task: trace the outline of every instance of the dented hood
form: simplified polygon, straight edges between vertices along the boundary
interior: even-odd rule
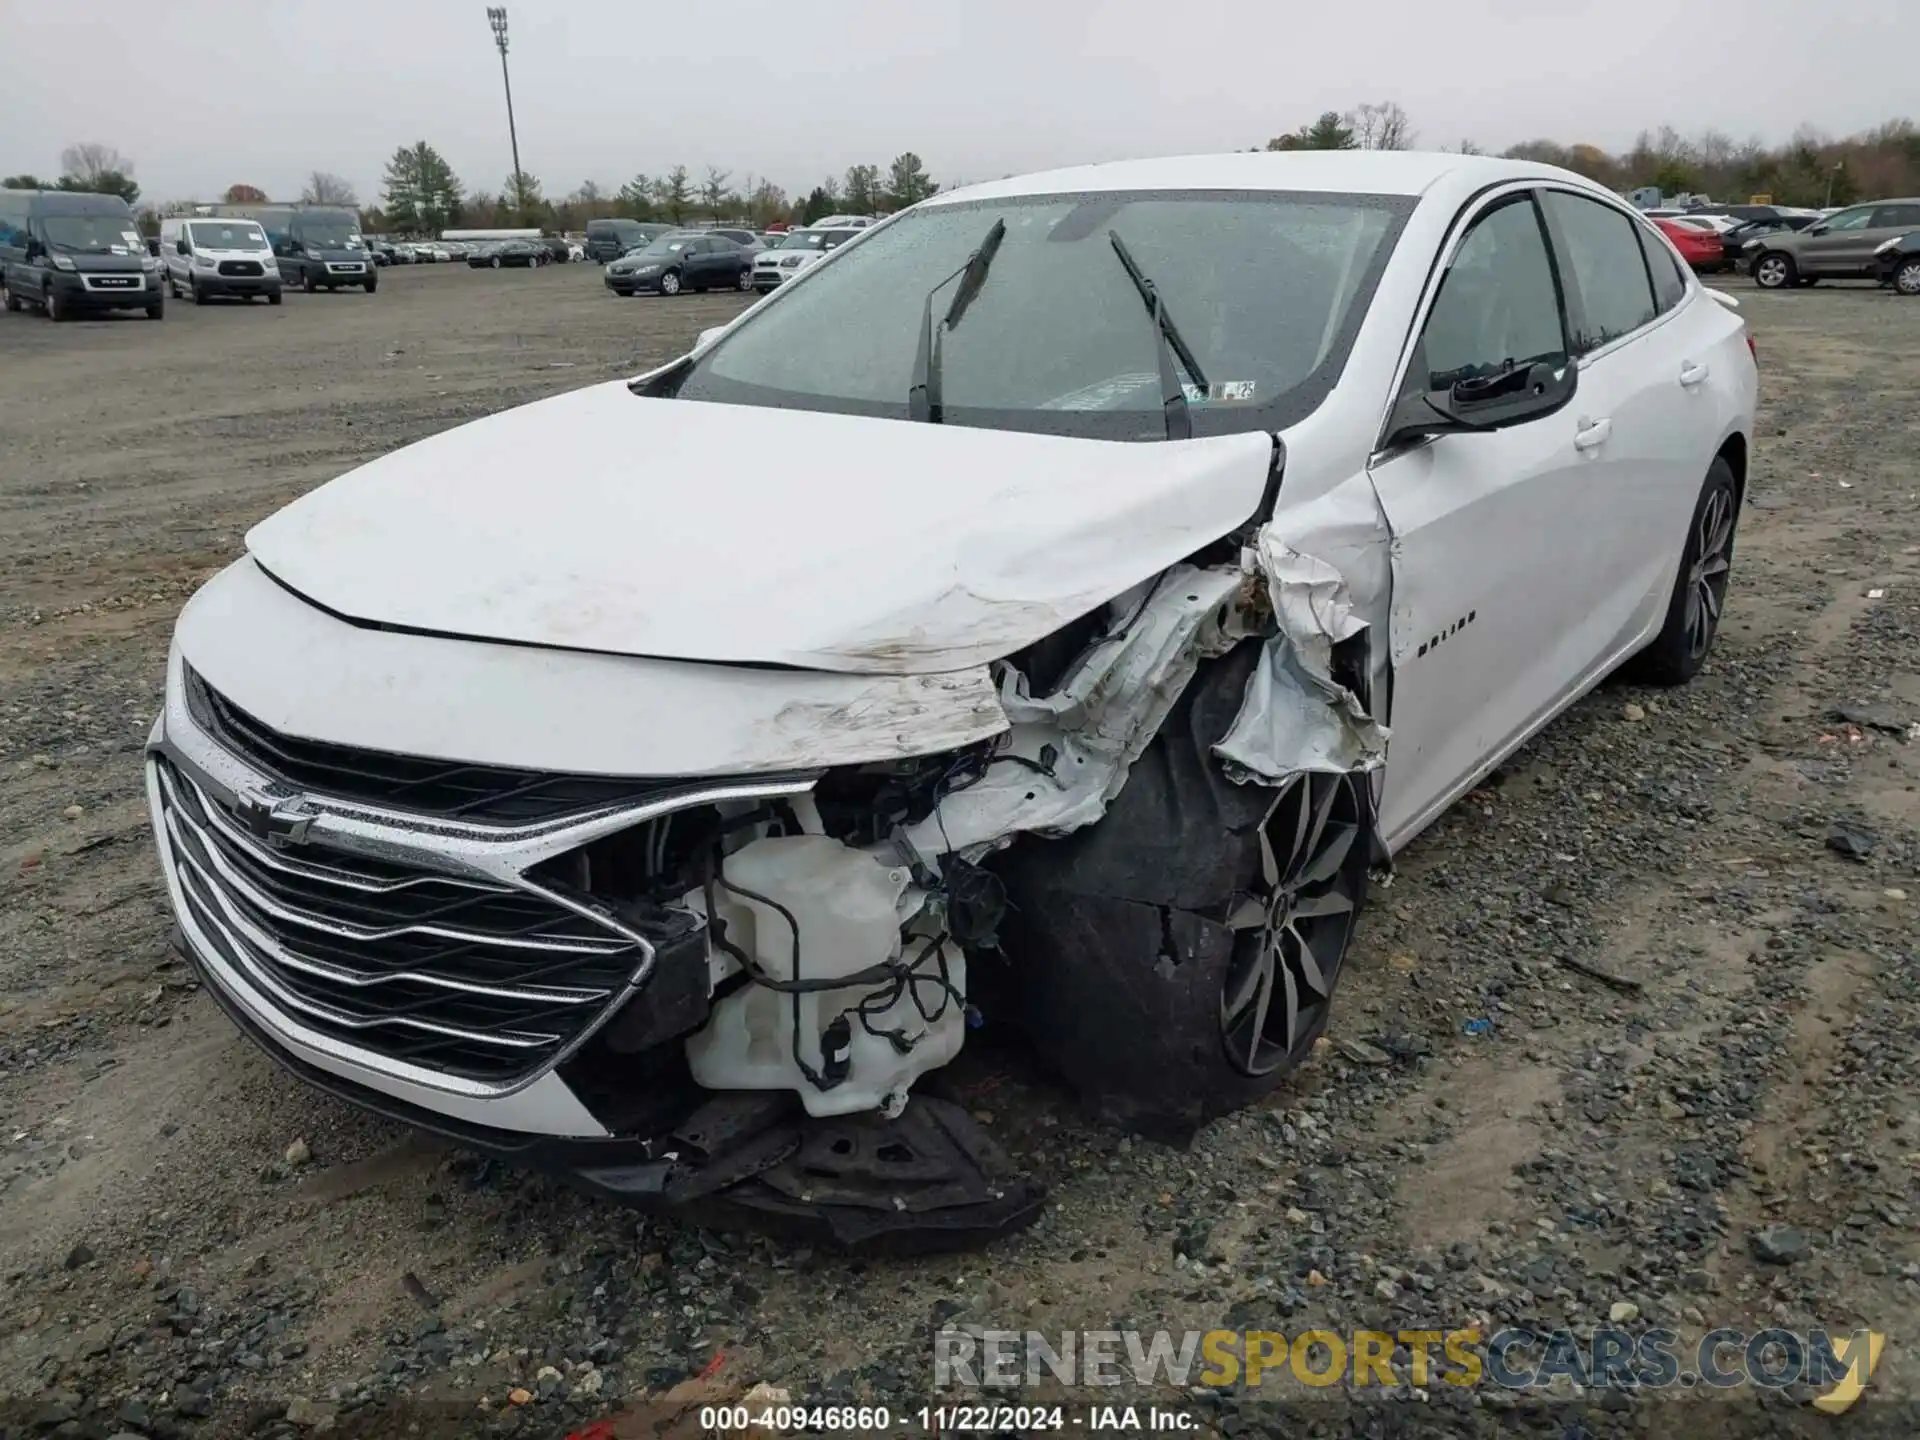
[[[290,589],[349,619],[424,632],[640,656],[876,673],[953,671],[1007,655],[1119,594],[1250,519],[1264,495],[1273,442],[1261,433],[1161,444],[1094,441],[851,416],[637,397],[615,381],[481,419],[375,460],[310,493],[252,529],[246,544],[261,565]]]

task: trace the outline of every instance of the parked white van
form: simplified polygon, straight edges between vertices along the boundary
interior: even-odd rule
[[[244,299],[263,294],[272,305],[281,303],[282,281],[265,232],[255,220],[235,218],[205,218],[188,216],[163,219],[159,247],[165,268],[167,289],[174,297],[189,296],[198,304],[215,297],[234,296]]]

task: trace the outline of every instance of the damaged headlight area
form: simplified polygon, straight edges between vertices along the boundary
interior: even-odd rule
[[[775,798],[721,802],[664,814],[547,862],[528,878],[594,907],[655,947],[645,985],[562,1072],[615,1132],[662,1134],[660,1197],[825,1228],[842,1243],[918,1245],[975,1239],[1029,1222],[1042,1197],[957,1104],[914,1088],[957,1057],[970,1029],[985,1020],[1013,1022],[1103,1116],[1172,1139],[1269,1087],[1319,1034],[1374,850],[1365,775],[1385,741],[1361,700],[1365,627],[1345,611],[1335,582],[1303,559],[1249,552],[1234,563],[1178,565],[994,668],[1009,728],[992,740],[929,756],[822,771]],[[660,1110],[659,1080],[670,1075],[681,1102]],[[1271,742],[1276,716],[1296,732],[1284,749]]]

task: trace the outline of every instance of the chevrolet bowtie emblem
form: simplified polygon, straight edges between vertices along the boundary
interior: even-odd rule
[[[274,845],[304,845],[315,813],[303,799],[273,796],[259,792],[243,792],[237,797],[234,807],[236,818],[256,838]]]

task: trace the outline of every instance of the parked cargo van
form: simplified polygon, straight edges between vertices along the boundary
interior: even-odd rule
[[[590,220],[585,229],[585,252],[588,258],[603,264],[620,257],[632,249],[645,246],[660,235],[669,233],[674,227],[668,225],[616,217]]]
[[[120,196],[79,192],[0,190],[0,302],[11,312],[31,304],[56,321],[79,314],[118,309],[142,309],[150,319],[162,319],[165,304],[159,261],[150,254],[129,205]]]
[[[370,294],[377,289],[377,271],[372,252],[363,240],[358,212],[346,207],[264,203],[209,206],[212,217],[253,219],[266,232],[283,285],[297,285],[308,291],[358,287]]]
[[[238,218],[175,217],[162,221],[159,247],[168,293],[177,298],[184,295],[198,304],[217,297],[234,296],[245,300],[259,294],[273,304],[281,304],[282,282],[265,230],[254,220]]]

